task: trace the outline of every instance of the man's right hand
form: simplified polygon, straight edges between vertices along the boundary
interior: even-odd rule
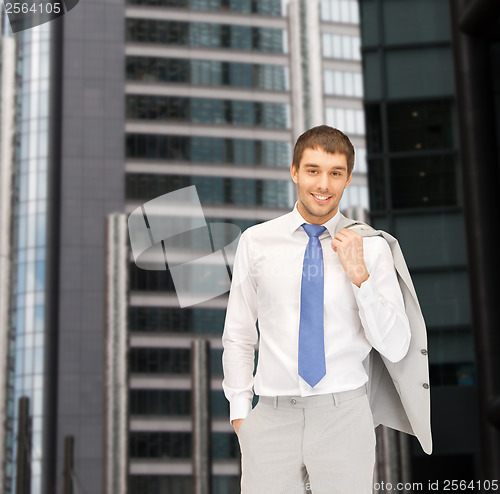
[[[231,422],[232,424],[236,434],[238,434],[239,429],[244,420],[245,419],[235,419]]]

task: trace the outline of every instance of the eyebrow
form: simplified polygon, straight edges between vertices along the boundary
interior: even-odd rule
[[[329,169],[331,170],[340,170],[345,171],[348,169],[344,166],[334,166]],[[314,163],[306,163],[305,162],[304,167],[317,168],[320,166]]]

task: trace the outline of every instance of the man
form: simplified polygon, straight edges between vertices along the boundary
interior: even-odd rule
[[[410,346],[411,332],[403,297],[389,244],[380,236],[364,237],[348,228],[336,229],[345,219],[337,210],[343,193],[351,182],[354,163],[354,149],[348,138],[340,131],[327,126],[318,126],[302,134],[295,145],[291,170],[292,179],[297,186],[298,200],[292,212],[248,229],[242,234],[236,254],[223,338],[224,392],[230,403],[230,419],[239,439],[242,455],[242,494],[304,492],[310,489],[315,494],[371,494],[375,451],[374,420],[366,391],[369,378],[365,365],[373,347],[390,367],[403,360]],[[259,341],[259,357],[257,370],[254,378],[254,347]],[[253,390],[260,398],[257,406],[252,409]],[[414,433],[405,416],[405,424],[399,429]],[[405,413],[389,411],[390,420]],[[396,407],[403,408],[398,398]]]

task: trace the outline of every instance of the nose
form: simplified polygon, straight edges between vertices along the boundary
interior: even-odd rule
[[[328,182],[328,174],[323,173],[319,173],[321,174],[318,174],[317,179],[316,186],[317,184],[318,191],[326,193],[328,190],[329,183]]]

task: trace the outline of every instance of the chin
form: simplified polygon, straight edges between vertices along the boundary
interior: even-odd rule
[[[335,207],[327,206],[323,206],[323,207],[317,204],[313,203],[314,204],[308,203],[304,203],[304,206],[308,213],[314,216],[321,217],[327,216],[331,214],[335,209]]]

